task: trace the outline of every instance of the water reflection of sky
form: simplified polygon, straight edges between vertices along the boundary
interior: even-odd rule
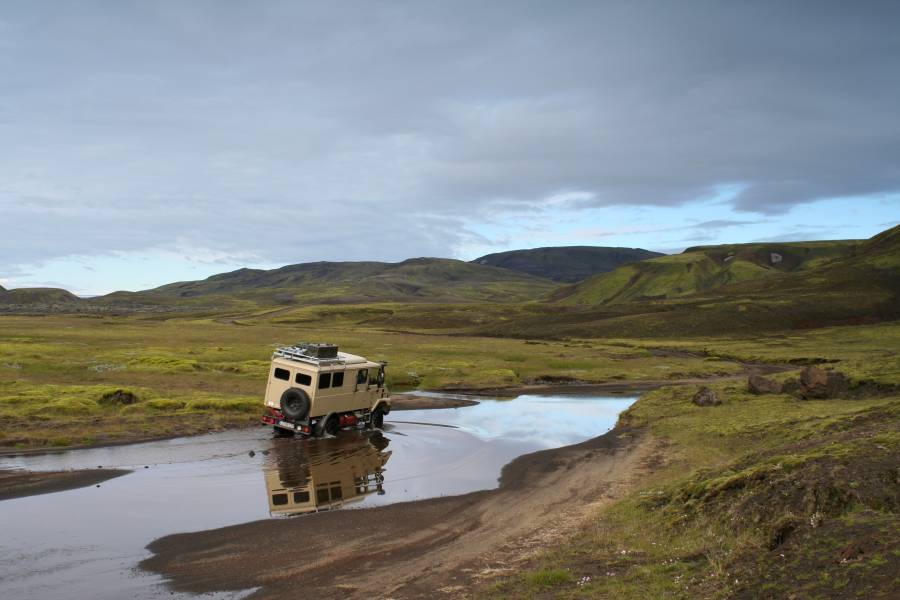
[[[524,395],[508,400],[484,400],[478,405],[461,409],[437,411],[426,410],[395,412],[388,419],[402,421],[412,421],[421,420],[456,426],[483,440],[509,439],[530,442],[534,449],[558,447],[585,440],[606,432],[614,426],[619,414],[634,402],[633,398],[559,395]]]

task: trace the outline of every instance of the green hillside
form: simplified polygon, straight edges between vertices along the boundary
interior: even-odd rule
[[[118,292],[93,300],[97,303],[133,304],[225,305],[240,302],[267,305],[390,302],[518,302],[545,298],[558,287],[554,282],[503,269],[448,259],[418,258],[396,263],[362,262],[321,262],[292,265],[272,270],[243,269],[213,276],[202,281],[180,282],[141,292]]]
[[[597,305],[646,300],[657,300],[682,297],[736,283],[761,279],[785,273],[807,270],[826,264],[831,260],[849,255],[861,242],[856,240],[839,241],[741,244],[689,248],[679,255],[664,256],[623,266],[609,273],[602,274],[559,292],[554,298],[566,304]]]
[[[580,281],[597,274],[611,271],[625,264],[662,256],[663,254],[638,248],[575,246],[565,247],[546,247],[524,250],[516,250],[486,255],[472,261],[474,263],[499,267],[561,282],[572,283]]]
[[[800,264],[788,271],[774,270],[764,276],[712,287],[704,291],[653,300],[614,301],[591,305],[572,303],[570,296],[542,307],[535,307],[507,314],[505,321],[482,324],[474,330],[478,333],[524,337],[657,337],[699,335],[756,335],[762,331],[781,331],[829,326],[879,322],[900,319],[900,225],[863,242],[838,242],[837,246],[849,246],[842,257],[823,261],[812,250],[807,254],[812,257],[807,268]],[[810,244],[791,244],[803,249]]]
[[[0,303],[13,305],[64,304],[79,302],[80,300],[77,296],[66,290],[57,288],[20,288],[8,290],[0,288]]]

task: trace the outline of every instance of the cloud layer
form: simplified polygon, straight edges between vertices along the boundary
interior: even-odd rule
[[[536,214],[555,214],[621,206],[678,206],[719,197],[752,222],[822,198],[875,196],[900,192],[900,5],[895,2],[622,2],[546,3],[512,2],[383,3],[219,2],[37,2],[0,7],[0,207],[6,226],[0,240],[0,264],[31,264],[66,256],[159,249],[271,264],[323,259],[400,259],[415,255],[449,255],[456,247],[484,242],[476,225]],[[707,230],[731,224],[712,221]]]

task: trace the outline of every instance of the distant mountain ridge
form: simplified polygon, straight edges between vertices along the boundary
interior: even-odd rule
[[[244,268],[195,281],[178,282],[139,292],[119,292],[92,298],[80,298],[65,290],[49,288],[0,289],[0,311],[9,312],[36,310],[45,312],[188,311],[320,304],[415,303],[470,304],[474,303],[523,304],[523,309],[543,316],[527,325],[536,332],[559,318],[608,320],[610,315],[635,314],[633,324],[652,322],[645,315],[637,319],[637,313],[672,310],[675,301],[684,311],[689,303],[697,306],[734,304],[741,295],[756,298],[755,305],[741,304],[741,320],[747,320],[750,311],[765,305],[775,314],[788,314],[764,299],[773,294],[785,293],[784,306],[806,306],[811,314],[826,313],[827,296],[835,307],[831,318],[859,308],[859,318],[866,314],[864,306],[890,305],[889,296],[900,287],[900,225],[866,240],[734,244],[692,247],[677,255],[662,255],[630,263],[570,285],[500,266],[440,258],[416,258],[396,263],[374,262],[317,262],[296,264],[270,270]],[[497,262],[525,257],[539,265],[542,256],[562,277],[559,266],[568,264],[574,248],[553,248],[500,253],[477,260]],[[808,304],[794,302],[800,297],[810,297]],[[881,318],[895,313],[879,308]],[[545,315],[541,306],[554,308]]]
[[[488,254],[472,261],[474,263],[499,267],[561,282],[572,283],[586,279],[597,274],[612,271],[625,264],[662,256],[664,254],[638,248],[586,246],[566,246],[562,247],[545,247]]]
[[[154,303],[199,302],[215,303],[228,300],[251,300],[267,304],[358,303],[391,301],[402,302],[518,302],[545,298],[559,286],[551,281],[503,269],[451,259],[431,258],[416,258],[396,263],[370,262],[318,262],[289,265],[274,270],[244,269],[215,275],[200,281],[179,282],[140,292],[116,292],[94,300],[103,303]]]

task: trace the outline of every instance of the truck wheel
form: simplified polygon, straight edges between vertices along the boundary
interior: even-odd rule
[[[384,412],[380,406],[371,412],[371,427],[379,429],[383,428],[384,418]]]
[[[338,435],[339,429],[339,419],[337,415],[330,415],[324,423],[323,427],[323,431],[329,435],[334,436]]]

